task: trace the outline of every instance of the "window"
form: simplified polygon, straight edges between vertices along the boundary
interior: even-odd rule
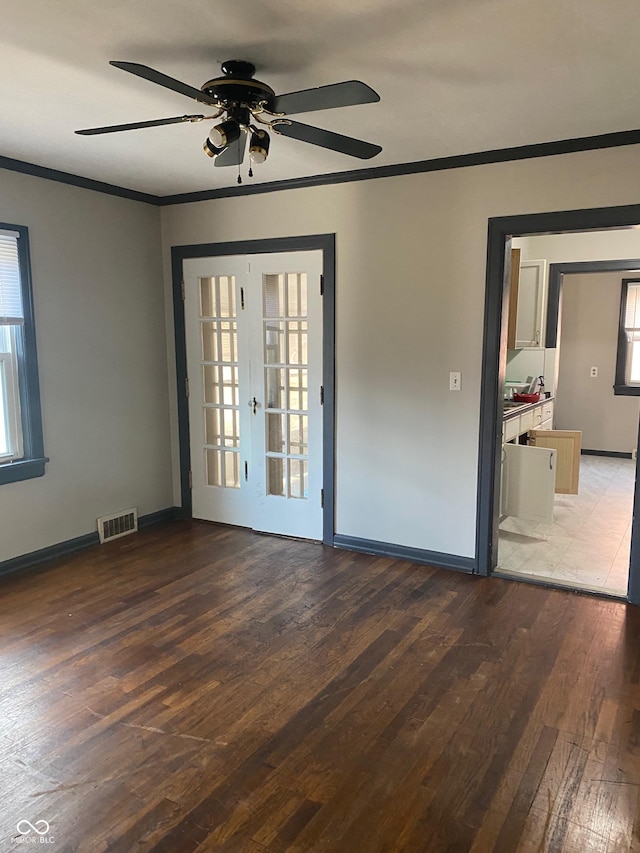
[[[0,484],[43,475],[45,462],[43,447],[32,296],[29,267],[28,230],[23,227],[0,223]]]
[[[622,284],[616,369],[614,393],[618,395],[640,395],[640,279],[623,279]]]

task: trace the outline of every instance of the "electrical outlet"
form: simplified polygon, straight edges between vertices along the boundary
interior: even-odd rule
[[[593,365],[590,369],[590,377],[595,379],[598,375],[598,367]]]
[[[461,372],[450,372],[450,379],[449,390],[454,391],[461,391]]]

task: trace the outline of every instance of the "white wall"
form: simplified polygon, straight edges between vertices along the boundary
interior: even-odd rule
[[[170,247],[174,245],[332,232],[337,234],[337,389],[336,530],[342,534],[471,557],[475,549],[477,460],[485,282],[487,220],[492,216],[637,203],[640,197],[639,147],[627,147],[547,158],[165,207],[162,212],[167,318],[171,329]],[[172,399],[172,429],[175,501],[179,503],[176,412]],[[448,392],[448,374],[452,370],[462,371],[462,392]]]
[[[640,258],[640,229],[636,228],[610,230],[565,234],[555,234],[514,238],[511,245],[522,248],[522,260],[547,259],[546,275],[550,263],[578,262],[585,261]]]
[[[555,428],[582,430],[582,448],[601,451],[630,452],[637,447],[640,399],[636,397],[614,395],[614,389],[620,310],[621,280],[628,275],[619,272],[563,276],[562,318],[558,389],[555,413]],[[598,367],[598,377],[590,377],[591,366]]]
[[[13,172],[0,171],[0,221],[29,227],[45,452],[50,458],[44,477],[0,486],[0,561],[95,531],[97,516],[137,505],[141,515],[172,506],[166,348],[158,208]]]

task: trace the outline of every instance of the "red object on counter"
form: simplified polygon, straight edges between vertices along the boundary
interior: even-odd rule
[[[536,393],[528,394],[514,393],[513,397],[514,401],[528,403],[534,403],[540,401],[540,394]]]

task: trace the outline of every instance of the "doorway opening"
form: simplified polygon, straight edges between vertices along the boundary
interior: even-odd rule
[[[640,220],[640,207],[629,207],[529,215],[490,220],[485,309],[485,338],[482,374],[489,380],[485,386],[488,390],[481,402],[480,470],[478,504],[477,566],[480,574],[500,573],[530,581],[624,597],[635,603],[640,603],[638,552],[640,540],[628,506],[635,501],[638,481],[635,460],[627,458],[637,446],[638,414],[635,414],[635,439],[632,446],[622,451],[613,450],[605,456],[585,454],[580,457],[583,488],[580,496],[556,496],[557,515],[565,519],[573,515],[573,523],[586,533],[590,523],[587,508],[602,500],[600,510],[609,509],[609,519],[617,519],[608,531],[608,549],[614,549],[613,538],[624,524],[626,528],[616,548],[618,574],[621,560],[628,560],[629,574],[626,590],[619,579],[616,587],[608,590],[592,576],[581,581],[565,564],[566,578],[560,571],[545,573],[544,559],[555,569],[559,567],[558,551],[572,546],[567,536],[554,548],[552,528],[535,527],[504,522],[500,506],[503,470],[504,402],[505,381],[513,376],[513,364],[508,364],[507,354],[509,262],[512,247],[522,243],[565,238],[574,244],[553,272],[559,282],[570,273],[566,262],[584,262],[588,258],[612,258],[605,262],[614,270],[638,269],[640,255],[640,236],[636,239],[639,249],[632,253],[628,248],[636,233],[634,227]],[[520,354],[520,370],[530,376],[531,358],[542,358],[545,389],[554,396],[562,389],[559,383],[558,313],[550,304],[546,335],[540,345]],[[530,553],[537,551],[543,556],[534,571],[524,572],[524,553],[528,544]],[[580,425],[563,417],[552,426],[580,431]],[[626,242],[627,249],[603,247],[602,240]],[[610,298],[619,311],[620,289],[614,288]],[[580,564],[580,547],[575,546],[569,562]],[[585,566],[590,566],[589,546],[585,546],[582,555]],[[560,258],[551,252],[545,259],[553,264]],[[582,446],[586,449],[606,452],[610,448]],[[621,504],[614,506],[614,493],[618,494]],[[511,544],[512,566],[508,565],[509,548]],[[604,567],[600,553],[600,581]],[[610,375],[609,390],[612,396],[613,379]],[[618,342],[614,339],[610,344],[614,351]],[[582,242],[582,255],[575,248]],[[612,470],[598,472],[598,466]]]
[[[623,597],[627,596],[633,496],[640,402],[637,395],[614,395],[620,319],[621,281],[640,265],[638,258],[574,262],[563,260],[608,251],[612,254],[630,250],[640,254],[640,237],[631,229],[581,235],[551,235],[511,240],[524,263],[532,263],[531,258],[552,259],[548,267],[551,286],[545,300],[551,320],[541,346],[507,350],[506,385],[523,373],[544,374],[551,420],[524,435],[538,446],[557,447],[556,481],[549,519],[541,520],[525,512],[500,516],[497,572]],[[563,454],[572,438],[577,438],[577,446],[562,470]],[[518,408],[505,411],[505,427],[515,422]],[[570,466],[574,484],[561,481]],[[531,483],[524,484],[525,493],[531,492]]]
[[[284,535],[320,540],[326,544],[334,544],[334,430],[335,246],[335,235],[313,236],[172,247],[172,255],[182,510],[183,518],[197,517]]]

